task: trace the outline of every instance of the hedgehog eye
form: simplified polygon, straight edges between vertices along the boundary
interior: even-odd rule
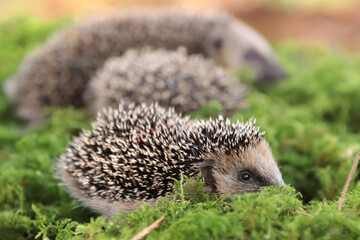
[[[241,172],[239,177],[241,181],[246,182],[253,180],[253,178],[250,172],[246,171],[242,171],[244,172]]]
[[[257,58],[257,53],[255,51],[251,50],[250,50],[246,52],[245,51],[244,58],[248,61],[249,61],[253,60]]]
[[[219,49],[222,48],[223,42],[221,38],[218,38],[213,41],[213,45],[215,49]]]

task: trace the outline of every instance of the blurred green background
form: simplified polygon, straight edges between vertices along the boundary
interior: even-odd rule
[[[63,153],[67,142],[83,128],[90,128],[91,117],[84,110],[60,109],[41,127],[25,131],[19,129],[21,122],[16,117],[10,100],[1,91],[0,96],[0,239],[55,239],[81,238],[94,239],[129,238],[163,214],[167,218],[157,232],[150,234],[149,238],[164,239],[175,236],[180,239],[190,235],[195,239],[213,238],[268,239],[355,239],[360,237],[360,187],[358,170],[355,175],[343,211],[337,211],[337,203],[355,155],[360,151],[360,56],[358,52],[360,45],[360,2],[351,0],[310,1],[262,0],[252,1],[238,0],[136,1],[99,0],[95,1],[45,0],[1,0],[0,8],[0,84],[15,72],[26,54],[45,41],[51,33],[90,13],[103,12],[139,6],[180,6],[202,10],[210,8],[224,10],[242,19],[270,39],[281,62],[289,73],[289,78],[269,86],[257,86],[248,81],[250,109],[236,113],[231,120],[244,119],[255,116],[270,143],[275,157],[280,164],[285,182],[296,188],[290,195],[284,196],[275,191],[269,191],[258,195],[250,194],[233,200],[234,206],[229,206],[226,202],[206,198],[206,193],[197,193],[203,196],[175,203],[169,202],[163,208],[153,209],[145,207],[127,216],[128,222],[122,222],[122,230],[81,206],[58,184],[53,167],[58,156]],[[214,102],[193,113],[193,117],[204,118],[217,115],[222,107]],[[311,217],[295,213],[295,210],[308,213]]]
[[[228,12],[244,20],[258,30],[272,41],[277,41],[285,39],[295,39],[305,41],[314,41],[334,47],[350,49],[359,49],[360,32],[358,26],[360,19],[360,1],[356,0],[305,0],[301,1],[293,0],[255,0],[251,1],[243,0],[134,0],[130,1],[122,0],[79,0],[75,1],[69,0],[2,0],[0,3],[0,19],[7,19],[20,16],[34,16],[47,19],[61,19],[65,17],[80,18],[89,14],[110,11],[116,9],[123,9],[137,7],[178,7],[204,9],[215,9]]]

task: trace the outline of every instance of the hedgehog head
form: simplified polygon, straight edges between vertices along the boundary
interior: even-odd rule
[[[202,148],[203,153],[201,157],[202,161],[197,165],[204,178],[209,191],[218,194],[230,193],[231,194],[240,194],[248,192],[257,192],[262,186],[267,186],[284,184],[281,173],[275,161],[268,143],[264,137],[264,132],[259,132],[259,128],[255,126],[255,120],[250,120],[246,123],[238,123],[231,124],[229,120],[224,120],[221,116],[216,120],[211,120],[207,122],[203,122],[197,126],[198,132],[197,137],[194,143],[199,144]]]
[[[214,28],[209,34],[205,42],[205,50],[207,55],[212,58],[219,64],[226,67],[233,72],[250,68],[255,74],[257,82],[271,82],[286,77],[286,73],[280,65],[268,42],[257,32],[248,26],[238,21],[232,21],[230,24],[220,25]]]

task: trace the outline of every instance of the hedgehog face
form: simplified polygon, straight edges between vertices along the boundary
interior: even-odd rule
[[[278,62],[275,55],[272,50],[271,47],[264,38],[251,28],[239,22],[235,22],[233,23],[214,30],[209,36],[207,40],[206,47],[207,54],[219,64],[227,68],[232,72],[240,71],[249,68],[253,70],[256,76],[256,82],[270,82],[287,77],[285,72]]]
[[[235,154],[228,154],[222,153],[210,154],[204,165],[201,169],[202,174],[210,191],[219,194],[223,194],[227,193],[234,194],[242,194],[248,192],[258,192],[262,186],[267,186],[284,184],[280,171],[274,159],[270,148],[267,142],[264,139],[254,146],[249,146],[244,152],[239,155]]]

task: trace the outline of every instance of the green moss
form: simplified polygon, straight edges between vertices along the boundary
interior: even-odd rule
[[[107,221],[102,217],[98,217],[87,209],[79,206],[59,184],[53,167],[57,157],[63,152],[68,141],[83,128],[90,128],[91,117],[83,110],[67,109],[57,109],[51,118],[41,127],[25,131],[19,130],[21,123],[14,115],[14,109],[4,94],[0,94],[0,236],[5,239],[128,239],[163,215],[166,217],[158,228],[147,235],[148,239],[312,239],[360,239],[360,185],[357,171],[341,213],[337,209],[338,199],[353,160],[360,148],[360,90],[360,56],[348,57],[344,53],[316,46],[308,46],[295,43],[280,43],[276,49],[290,76],[287,80],[264,87],[255,86],[249,81],[250,92],[247,96],[252,108],[235,114],[231,120],[243,120],[255,116],[271,145],[275,158],[279,161],[285,181],[293,186],[286,189],[268,188],[259,193],[217,198],[203,192],[203,183],[200,178],[196,182],[185,184],[181,181],[176,184],[176,193],[153,208],[146,204],[130,214],[121,213],[114,221]],[[23,18],[0,23],[0,82],[2,83],[15,72],[26,53],[45,40],[52,31],[63,25],[65,21],[49,23],[35,19]],[[215,101],[192,114],[193,118],[204,118],[218,114],[222,107]]]

